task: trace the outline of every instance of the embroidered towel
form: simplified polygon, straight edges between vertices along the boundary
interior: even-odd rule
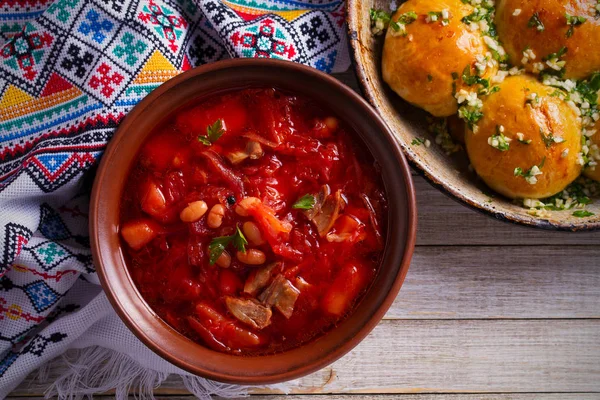
[[[0,393],[2,399],[31,372],[69,349],[80,349],[66,374],[58,379],[47,393],[72,398],[116,388],[118,398],[126,398],[128,390],[136,388],[147,394],[171,373],[180,374],[187,388],[201,398],[213,393],[227,396],[245,394],[245,388],[219,384],[191,376],[156,356],[133,336],[114,313],[100,287],[89,250],[88,223],[88,198],[96,164],[119,122],[136,103],[163,82],[192,67],[230,57],[259,57],[283,59],[306,64],[326,72],[343,71],[349,66],[343,0],[0,0]]]

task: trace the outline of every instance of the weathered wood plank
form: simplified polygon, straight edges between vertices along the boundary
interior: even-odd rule
[[[600,318],[600,246],[584,246],[567,248],[560,246],[515,247],[459,246],[443,247],[417,247],[408,275],[398,297],[385,318],[422,319],[532,318]]]
[[[566,392],[581,393],[600,392],[600,320],[446,320],[430,321],[389,320],[383,322],[352,352],[331,366],[295,382],[291,393],[354,393],[358,394],[381,393],[531,393],[541,392],[558,393]],[[19,396],[40,394],[47,385],[35,383],[28,379],[12,394]],[[162,393],[185,394],[178,379],[169,379],[158,392]],[[61,372],[60,368],[54,368],[53,377]],[[256,388],[256,393],[270,392]]]
[[[383,321],[364,342],[346,357],[328,368],[302,379],[294,392],[327,393],[351,392],[357,393],[483,392],[600,392],[600,320],[513,321]]]
[[[418,218],[417,245],[514,245],[531,246],[556,244],[567,245],[600,244],[600,231],[588,233],[577,233],[546,231],[498,221],[456,202],[432,186],[422,176],[413,176],[417,199]]]
[[[232,400],[322,400],[392,400],[396,399],[403,400],[538,400],[542,398],[546,400],[596,400],[600,398],[600,394],[596,393],[579,393],[575,394],[561,393],[544,393],[543,395],[537,394],[506,393],[504,394],[396,394],[392,395],[386,394],[357,395],[355,394],[333,395],[322,394],[318,395],[251,395],[250,397],[234,398],[229,398]],[[155,397],[158,400],[193,400],[197,398],[190,395],[160,395]],[[29,400],[42,397],[17,397],[9,396],[8,398],[14,400]],[[94,399],[102,400],[113,399],[113,395],[104,395],[100,396],[94,396]],[[226,398],[218,397],[214,397],[214,400],[223,400]],[[134,400],[135,396],[130,396],[129,399]]]

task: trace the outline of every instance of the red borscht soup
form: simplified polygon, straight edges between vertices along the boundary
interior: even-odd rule
[[[377,273],[385,242],[387,202],[379,171],[363,143],[345,124],[314,100],[272,88],[251,88],[207,97],[171,115],[145,141],[129,173],[120,213],[120,230],[126,262],[139,292],[156,313],[183,335],[214,350],[241,355],[271,354],[296,347],[326,332],[353,310]]]

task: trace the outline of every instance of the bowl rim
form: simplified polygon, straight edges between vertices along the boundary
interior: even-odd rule
[[[587,232],[600,231],[600,221],[577,224],[568,223],[562,224],[556,224],[544,219],[534,220],[524,218],[518,214],[510,212],[501,212],[490,206],[481,204],[465,195],[459,190],[453,186],[445,183],[436,177],[435,171],[424,163],[419,156],[409,151],[408,145],[404,143],[394,134],[394,139],[399,142],[403,152],[410,164],[420,176],[424,177],[427,182],[451,199],[471,209],[500,221],[511,224],[551,231],[578,232]],[[346,0],[346,14],[347,30],[350,47],[350,57],[359,85],[362,94],[373,107],[378,111],[379,105],[374,94],[365,68],[358,60],[361,46],[358,31],[361,22],[360,16],[353,12],[354,4],[361,0]]]
[[[187,71],[162,84],[143,99],[132,109],[121,123],[104,151],[94,182],[90,204],[90,222],[89,229],[92,254],[100,281],[110,303],[129,330],[149,348],[164,359],[181,368],[196,375],[223,382],[239,384],[262,384],[275,383],[297,378],[318,370],[333,362],[348,352],[364,339],[379,322],[395,299],[408,271],[416,243],[417,211],[415,191],[409,166],[399,145],[387,125],[375,110],[357,93],[336,79],[316,69],[300,64],[282,60],[264,59],[231,59],[204,65]],[[106,238],[111,232],[99,232],[98,227],[108,222],[101,220],[99,206],[102,202],[101,182],[105,181],[110,171],[109,160],[117,150],[121,139],[131,124],[145,108],[165,93],[189,79],[194,79],[201,75],[234,68],[251,67],[284,68],[299,75],[309,75],[310,79],[319,80],[333,87],[350,101],[366,111],[373,127],[382,134],[381,139],[390,144],[389,152],[395,161],[395,169],[404,182],[400,187],[406,198],[404,224],[393,232],[404,230],[406,238],[403,252],[397,259],[401,260],[386,294],[382,295],[375,312],[365,319],[364,324],[358,328],[353,336],[331,348],[327,348],[328,353],[314,361],[302,364],[294,369],[283,370],[273,374],[257,376],[240,376],[206,368],[183,361],[158,345],[152,338],[153,333],[144,332],[129,313],[132,308],[140,308],[139,304],[135,304],[128,299],[122,300],[110,281],[108,275],[112,274],[111,269],[117,270],[119,266],[106,267],[105,260],[109,245],[102,242],[102,237]],[[118,283],[128,287],[129,292],[138,292],[123,261],[122,264],[129,283]],[[160,325],[168,326],[151,310],[138,293],[138,303],[144,303],[146,313],[154,315]],[[268,360],[290,351],[271,356],[258,356],[257,358]],[[301,349],[320,339],[316,339],[291,350]],[[211,353],[224,354],[196,344]],[[246,358],[242,356],[225,355],[237,359]],[[177,335],[184,337],[173,329],[169,327]],[[351,319],[352,315],[340,323]],[[388,235],[392,230],[388,227]],[[327,337],[329,333],[320,337]]]

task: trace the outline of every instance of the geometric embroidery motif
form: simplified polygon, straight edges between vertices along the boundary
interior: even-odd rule
[[[27,80],[32,81],[38,73],[35,68],[44,55],[45,50],[51,45],[53,38],[48,32],[37,33],[33,25],[27,23],[23,31],[15,35],[12,40],[1,49],[0,54],[5,59],[4,64],[14,70],[22,73]]]
[[[0,277],[2,276],[6,268],[13,263],[14,259],[18,256],[23,248],[27,243],[33,232],[29,229],[21,225],[11,222],[6,225],[4,235],[4,241],[3,245],[4,251],[2,258],[0,261]]]
[[[37,280],[27,285],[22,288],[31,302],[33,306],[37,312],[42,312],[46,310],[56,303],[60,298],[61,296],[49,286],[42,280]]]
[[[143,54],[148,46],[142,41],[135,38],[133,34],[129,32],[126,32],[121,36],[119,44],[116,45],[113,50],[113,54],[118,58],[124,58],[124,62],[131,67],[135,66],[139,59],[139,55]]]
[[[330,35],[326,28],[319,29],[325,25],[321,17],[317,15],[313,15],[308,21],[304,21],[299,25],[300,31],[304,36],[305,40],[304,42],[307,48],[311,51],[329,40],[330,40]]]
[[[187,53],[194,65],[200,65],[217,60],[222,57],[219,50],[216,45],[208,41],[209,36],[204,33],[198,28],[197,32],[188,44]]]
[[[81,79],[85,78],[86,73],[94,60],[93,54],[80,47],[80,44],[70,43],[65,55],[61,62],[60,66],[69,72],[73,73],[77,78]]]
[[[57,20],[63,23],[67,23],[73,14],[73,10],[79,2],[79,0],[56,0],[47,8],[46,13],[54,15]]]
[[[95,162],[98,153],[84,152],[79,153],[75,152],[69,154],[68,158],[64,159],[61,157],[61,153],[56,153],[55,164],[51,163],[52,158],[49,158],[47,154],[40,154],[31,157],[23,163],[26,168],[26,172],[37,186],[44,192],[51,192],[62,186],[81,173],[88,166]]]
[[[50,241],[46,241],[32,248],[27,248],[27,251],[31,253],[38,263],[47,271],[54,268],[63,261],[73,255],[55,242]]]
[[[265,18],[257,25],[249,26],[242,32],[236,31],[230,38],[234,45],[242,46],[242,53],[243,57],[289,59],[293,59],[296,54],[294,46],[286,35],[284,31],[276,27],[276,22],[270,18]]]
[[[41,335],[37,335],[23,350],[23,353],[30,353],[40,357],[45,350],[49,343],[56,343],[61,341],[68,336],[62,333],[57,333],[52,334],[47,338]]]
[[[142,11],[138,14],[138,18],[145,23],[152,26],[154,32],[159,38],[164,39],[169,43],[168,47],[175,53],[178,49],[178,45],[176,42],[180,40],[184,32],[183,28],[187,28],[187,21],[182,17],[175,14],[175,12],[164,5],[161,6],[152,0],[149,0],[148,4],[143,6]]]
[[[85,18],[80,24],[78,31],[86,36],[90,36],[96,43],[101,44],[104,42],[107,37],[107,35],[113,28],[114,24],[111,20],[102,18],[102,17],[97,11],[93,9],[89,9],[85,16]]]
[[[110,98],[113,94],[115,90],[124,80],[124,76],[118,72],[112,70],[111,66],[104,62],[103,61],[97,68],[94,75],[91,78],[88,84],[89,86],[102,94],[106,98]]]

